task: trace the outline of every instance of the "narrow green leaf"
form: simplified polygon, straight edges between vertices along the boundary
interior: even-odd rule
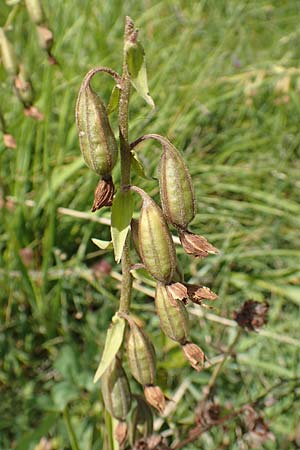
[[[113,201],[112,207],[111,220],[111,233],[115,256],[115,260],[120,263],[125,242],[130,225],[133,213],[134,207],[134,203],[131,192],[118,192]]]
[[[107,108],[107,112],[108,116],[110,114],[117,109],[119,104],[120,90],[117,86],[114,86],[114,87],[111,94]]]
[[[43,208],[51,196],[55,194],[66,182],[70,177],[74,175],[79,169],[85,165],[82,157],[79,157],[71,163],[67,165],[56,167],[53,171],[51,178],[51,189],[48,188],[48,183],[47,181],[45,187],[41,189],[42,194],[38,202],[37,209]]]
[[[94,383],[96,383],[101,377],[119,350],[121,346],[123,339],[124,332],[126,323],[125,319],[116,315],[112,318],[112,322],[107,332],[105,344],[101,360],[99,364],[98,368],[94,377]]]
[[[131,158],[132,166],[133,170],[141,177],[148,180],[153,179],[153,178],[148,176],[145,171],[144,165],[143,164],[139,158],[136,152],[132,151],[131,150],[132,156],[132,160]]]
[[[129,73],[131,78],[131,82],[134,87],[144,100],[153,108],[156,107],[153,100],[149,93],[148,83],[147,76],[145,58],[145,53],[142,45],[138,42],[131,45],[127,48],[127,65]]]
[[[58,419],[58,413],[52,412],[44,416],[43,420],[37,425],[35,429],[24,434],[22,432],[20,438],[17,443],[15,450],[27,450],[35,445],[37,445],[41,438],[49,433],[49,431]]]
[[[112,241],[107,241],[101,240],[94,238],[91,239],[94,244],[102,250],[106,250],[114,248],[113,247]]]

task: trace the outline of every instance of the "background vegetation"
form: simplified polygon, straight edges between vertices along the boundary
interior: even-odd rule
[[[68,1],[50,0],[43,2],[55,40],[53,52],[60,65],[52,67],[38,44],[35,30],[24,8],[19,9],[8,35],[32,79],[38,106],[45,118],[39,122],[25,116],[2,67],[0,68],[1,108],[10,132],[17,141],[17,149],[8,149],[0,142],[0,180],[1,188],[0,259],[0,324],[0,449],[35,449],[43,436],[50,440],[53,449],[75,449],[74,432],[81,450],[102,449],[104,423],[98,385],[93,385],[92,380],[103,347],[105,331],[118,303],[119,266],[115,266],[112,254],[97,251],[90,238],[108,239],[110,229],[103,222],[111,215],[107,208],[95,214],[90,213],[96,178],[81,160],[74,119],[74,108],[78,90],[84,74],[95,65],[106,65],[120,71],[124,15],[129,14],[139,28],[147,56],[149,85],[156,107],[154,112],[134,93],[132,97],[130,135],[132,141],[145,132],[163,133],[183,152],[192,174],[197,193],[198,213],[192,226],[221,250],[221,255],[194,262],[181,252],[179,256],[188,281],[205,283],[220,295],[212,311],[191,308],[192,337],[212,362],[226,350],[236,335],[236,327],[231,315],[246,299],[267,300],[270,305],[268,325],[259,333],[243,334],[237,345],[234,357],[228,360],[216,382],[216,399],[231,410],[254,400],[274,385],[282,383],[269,394],[261,412],[276,438],[263,444],[266,449],[290,449],[300,447],[299,411],[300,405],[299,371],[300,241],[299,169],[300,5],[297,0],[213,1],[156,0],[130,1]],[[167,418],[156,424],[162,430],[183,436],[194,422],[194,410],[211,375],[212,368],[196,374],[184,360],[178,347],[161,334],[150,296],[152,287],[141,282],[134,294],[133,307],[142,319],[158,351],[159,383],[168,396],[184,395]],[[248,448],[241,438],[241,425],[236,421],[227,425],[227,429],[213,428],[186,449]],[[159,154],[152,143],[143,147],[142,158],[148,174],[155,177]],[[107,78],[99,76],[99,91],[108,100],[112,86]],[[2,1],[0,5],[0,25],[4,24],[12,7]],[[139,180],[139,184],[152,194],[158,193],[157,182]]]

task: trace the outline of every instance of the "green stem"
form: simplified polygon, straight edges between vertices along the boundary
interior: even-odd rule
[[[72,450],[80,450],[80,448],[78,444],[76,435],[73,427],[71,421],[67,405],[63,411],[63,415],[67,430]]]
[[[222,369],[229,356],[231,355],[233,350],[236,345],[242,334],[243,330],[242,328],[239,328],[235,337],[233,341],[226,352],[221,362],[215,367],[211,377],[208,384],[207,395],[205,396],[208,396],[212,390],[215,384],[216,380]]]
[[[128,116],[130,92],[130,78],[127,67],[126,56],[126,43],[133,38],[136,34],[132,20],[128,17],[126,17],[124,40],[124,48],[123,67],[121,87],[119,107],[119,125],[120,147],[121,173],[121,190],[126,186],[130,184],[131,177],[130,173],[131,169],[131,154],[128,139]],[[130,270],[131,265],[130,256],[130,238],[128,234],[124,247],[122,258],[122,277],[121,294],[119,311],[122,312],[128,313],[130,307],[132,287],[132,278]]]

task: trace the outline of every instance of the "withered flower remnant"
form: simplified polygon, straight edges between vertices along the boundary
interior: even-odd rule
[[[161,390],[158,386],[148,385],[150,386],[145,386],[144,390],[144,394],[147,402],[161,413],[164,411],[166,404],[165,396]]]
[[[197,371],[201,371],[203,369],[204,365],[204,352],[195,344],[191,342],[186,342],[182,347],[184,354],[187,359],[192,367]]]
[[[111,206],[112,204],[114,194],[115,190],[113,181],[111,175],[106,175],[108,176],[103,176],[103,177],[98,183],[94,193],[94,200],[92,208],[92,212],[96,211],[102,207],[107,206]]]
[[[244,328],[249,331],[258,331],[263,325],[267,323],[267,317],[269,306],[268,302],[259,302],[252,300],[247,300],[239,311],[235,311],[233,316],[236,321],[240,327]]]
[[[218,249],[211,244],[202,236],[197,235],[190,232],[186,230],[179,230],[179,237],[182,245],[186,253],[195,257],[200,258],[204,258],[211,254],[217,254],[219,253]]]

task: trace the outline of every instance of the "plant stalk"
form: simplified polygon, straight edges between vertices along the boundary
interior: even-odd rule
[[[232,353],[233,350],[240,338],[242,334],[243,330],[242,328],[239,328],[235,337],[233,341],[226,352],[223,359],[222,360],[217,366],[215,366],[214,370],[208,384],[207,395],[205,396],[208,396],[211,392],[215,384],[216,380],[222,369],[228,358]]]
[[[126,59],[126,43],[131,37],[134,30],[134,26],[132,20],[128,17],[126,17],[124,39],[124,45],[123,66],[120,97],[119,106],[119,126],[120,148],[121,174],[121,190],[130,184],[131,176],[131,154],[128,139],[128,123],[129,109],[130,87],[130,77],[128,71]],[[124,246],[122,258],[122,278],[121,293],[119,311],[125,313],[129,312],[132,288],[132,278],[130,270],[131,263],[130,258],[130,236],[128,235]]]

